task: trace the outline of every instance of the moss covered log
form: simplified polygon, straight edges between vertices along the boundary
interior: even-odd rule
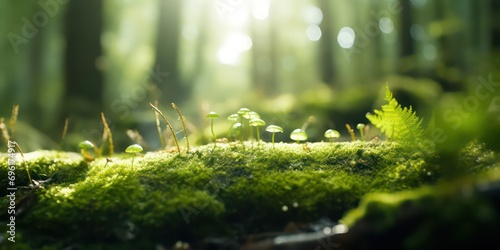
[[[209,238],[242,238],[246,235],[263,232],[282,231],[291,223],[300,224],[310,224],[322,218],[338,221],[349,210],[357,207],[360,200],[366,193],[379,192],[389,193],[412,189],[428,184],[434,184],[440,175],[440,168],[434,164],[434,159],[390,142],[357,142],[296,144],[278,144],[264,143],[257,145],[236,143],[211,145],[197,147],[186,153],[151,152],[136,157],[133,168],[131,155],[116,155],[112,158],[100,158],[88,163],[79,154],[53,151],[38,151],[26,154],[25,161],[33,178],[39,185],[30,188],[21,157],[16,156],[16,241],[16,247],[59,249],[70,247],[78,249],[136,249],[140,246],[149,249],[159,246],[169,248],[178,241],[187,242],[196,245]],[[492,159],[486,157],[487,151],[481,148],[463,158],[476,161],[481,156],[483,168],[491,165]],[[10,202],[5,192],[9,184],[5,178],[0,183],[1,201],[5,206]],[[8,176],[8,156],[3,154],[0,158],[0,169],[2,176]],[[8,218],[6,207],[0,212],[2,221]],[[0,227],[5,232],[5,222]]]

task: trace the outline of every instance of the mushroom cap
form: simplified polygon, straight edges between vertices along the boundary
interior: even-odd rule
[[[304,141],[308,139],[308,135],[307,135],[306,131],[305,131],[301,129],[296,129],[290,134],[290,138],[293,140],[298,141]]]
[[[238,114],[232,114],[227,118],[229,121],[233,121],[234,122],[239,120],[239,118]]]
[[[240,129],[242,126],[242,124],[238,122],[234,124],[233,124],[232,128],[233,130]]]
[[[94,148],[94,147],[93,143],[87,140],[83,141],[79,143],[79,147],[82,149],[89,149]]]
[[[219,118],[219,114],[215,112],[211,111],[213,112],[209,112],[206,117],[209,118],[213,119],[215,118]]]
[[[250,112],[251,110],[247,108],[240,108],[238,112],[236,113],[239,115],[243,115]]]
[[[280,127],[276,125],[269,125],[266,129],[267,132],[274,133],[279,132],[283,133],[283,129]]]
[[[360,124],[357,124],[357,129],[363,129],[365,126],[366,125],[362,123],[358,123]]]
[[[139,144],[133,144],[129,146],[125,149],[126,154],[127,153],[139,153],[143,151],[142,145],[141,147]]]
[[[248,112],[244,114],[243,113],[244,118],[251,120],[252,119],[256,118],[260,118],[260,116],[257,112],[251,111],[249,112]]]
[[[265,121],[259,118],[254,118],[249,121],[249,122],[251,126],[264,126],[266,125]]]
[[[340,137],[340,133],[336,130],[328,129],[324,134],[325,137],[328,138],[338,138]]]

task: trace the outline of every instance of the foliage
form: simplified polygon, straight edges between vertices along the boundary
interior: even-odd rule
[[[424,131],[421,127],[422,119],[416,116],[416,112],[413,111],[411,105],[409,108],[401,106],[393,96],[392,92],[390,90],[388,85],[386,85],[385,98],[388,103],[382,106],[380,110],[374,110],[374,114],[368,113],[366,116],[368,120],[383,132],[387,138],[407,146],[414,148],[421,148],[421,149],[429,147],[429,144],[424,137]]]

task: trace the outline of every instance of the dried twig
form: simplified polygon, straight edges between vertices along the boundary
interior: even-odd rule
[[[179,154],[181,153],[177,138],[177,137],[174,130],[173,129],[172,125],[170,123],[160,110],[155,106],[151,103],[149,103],[150,106],[157,112],[158,112],[163,119],[166,123],[167,125],[170,129],[173,135],[176,146]]]
[[[114,147],[111,130],[110,129],[107,123],[103,112],[101,112],[101,117],[104,127],[104,131],[107,135],[107,137],[109,144],[109,156],[113,156],[112,155],[114,152]]]
[[[11,116],[9,123],[10,133],[11,131],[11,136],[13,136],[15,131],[15,127],[17,120],[19,108],[19,106],[20,105],[17,104],[13,105]]]
[[[176,103],[172,103],[172,106],[177,112],[181,121],[183,129],[183,132],[185,136],[187,148],[187,152],[189,152],[189,144],[188,137],[185,124],[184,119],[179,109],[175,104]]]
[[[155,119],[158,135],[161,145],[161,148],[164,149],[165,149],[166,145],[165,144],[165,139],[164,141],[163,135],[159,118],[159,114],[156,112],[154,112],[155,116]],[[158,101],[155,101],[155,106],[158,106]]]
[[[345,125],[351,137],[352,142],[353,141],[356,141],[356,137],[354,131],[349,124],[347,124]]]

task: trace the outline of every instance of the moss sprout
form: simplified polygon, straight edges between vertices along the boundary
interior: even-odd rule
[[[103,123],[105,136],[107,138],[109,145],[108,144],[109,153],[108,151],[109,156],[112,156],[114,152],[114,145],[112,137],[111,129],[110,129],[103,112],[101,112],[101,119]],[[99,148],[99,153],[101,154],[103,150],[104,142],[103,140],[101,147],[103,148]]]
[[[187,152],[189,152],[189,142],[188,138],[187,131],[185,123],[184,118],[180,110],[175,103],[171,103],[172,107],[175,109],[178,114],[180,120],[183,128],[183,132],[186,140],[186,144]]]
[[[356,137],[354,131],[349,124],[345,124],[347,130],[351,138],[351,141],[356,141]]]
[[[165,122],[169,128],[173,136],[177,149],[177,150],[179,154],[181,153],[176,134],[171,124],[170,123],[160,110],[155,106],[151,103],[148,104],[153,108],[153,110],[156,112],[160,115]]]

